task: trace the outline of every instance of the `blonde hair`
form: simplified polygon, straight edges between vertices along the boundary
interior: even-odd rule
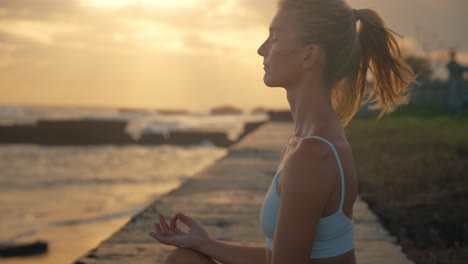
[[[330,89],[332,106],[346,127],[363,103],[373,103],[369,109],[381,109],[378,120],[386,113],[392,112],[400,105],[408,103],[409,99],[408,89],[409,85],[414,79],[413,69],[402,59],[398,44],[393,34],[397,34],[386,27],[381,17],[374,10],[368,9],[353,10],[344,0],[279,0],[278,9],[293,11],[299,30],[299,36],[305,44],[319,44],[325,50],[326,62],[324,73],[324,81]],[[374,76],[374,85],[368,88],[367,75],[369,70]],[[360,27],[358,31],[356,24],[356,20],[360,20]]]

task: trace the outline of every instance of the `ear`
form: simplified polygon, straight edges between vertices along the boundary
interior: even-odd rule
[[[305,47],[305,53],[303,67],[306,69],[308,69],[320,62],[322,54],[322,50],[320,46],[315,44],[312,44]]]

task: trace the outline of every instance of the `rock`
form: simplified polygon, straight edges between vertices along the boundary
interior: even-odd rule
[[[39,137],[39,144],[52,145],[86,145],[109,144],[117,144],[117,145],[134,143],[129,135],[124,131],[128,121],[92,120],[60,120],[56,121],[48,120],[39,120],[37,126],[37,130]]]
[[[226,105],[228,106],[222,106],[213,108],[209,111],[214,115],[232,114],[242,114],[243,112],[244,111],[240,109],[233,106]]]
[[[246,122],[244,126],[244,130],[240,136],[239,137],[237,141],[241,140],[244,137],[248,134],[252,132],[267,122],[268,121],[260,121],[258,122]]]
[[[221,147],[226,147],[233,144],[262,125],[267,121],[251,122],[246,122],[244,126],[244,130],[237,140],[233,141],[228,138],[227,133],[222,131],[184,130],[174,131],[170,132],[168,137],[162,134],[144,134],[137,140],[132,139],[130,135],[126,133],[125,128],[128,121],[116,120],[39,120],[37,125],[24,125],[0,126],[0,143],[25,143],[47,145],[97,145],[108,144],[119,145],[130,144],[153,145],[167,144],[184,145],[199,144],[205,140],[209,140],[215,145]]]
[[[206,139],[207,139],[213,143],[215,145],[221,147],[226,147],[236,142],[234,142],[228,139],[227,134],[223,132],[208,132],[210,133],[206,133]]]
[[[10,125],[8,126],[0,126],[0,143],[35,143],[38,139],[37,130],[35,125]]]
[[[35,242],[12,245],[0,245],[0,256],[4,257],[25,256],[35,255],[39,254],[43,254],[47,252],[48,250],[48,243],[45,241],[37,241]]]
[[[166,115],[186,115],[190,112],[188,110],[182,109],[157,109],[158,113]]]
[[[117,145],[134,143],[133,139],[125,131],[127,121],[93,120],[39,120],[37,125],[22,125],[0,126],[0,143],[24,143],[48,145],[86,145],[109,144],[117,144]]]
[[[170,132],[170,135],[168,140],[168,144],[181,145],[199,144],[204,140],[209,140],[214,144],[218,146],[223,146],[223,147],[231,145],[233,142],[228,139],[226,133],[222,132],[196,131],[198,130],[187,130],[185,131],[174,131]]]
[[[270,120],[271,121],[292,121],[292,116],[290,111],[285,111],[287,110],[281,111],[274,111],[272,110],[268,112]]]
[[[149,133],[147,134],[141,134],[143,135],[139,138],[138,143],[144,145],[158,145],[162,144],[167,143],[167,139],[166,138],[163,134]]]

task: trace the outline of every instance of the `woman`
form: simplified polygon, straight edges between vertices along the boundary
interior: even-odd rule
[[[180,247],[167,256],[166,263],[215,263],[213,259],[222,263],[264,263],[268,264],[311,263],[339,264],[356,262],[354,253],[352,212],[357,192],[357,180],[352,153],[346,137],[344,129],[363,102],[374,102],[373,108],[381,110],[381,114],[395,110],[397,106],[407,103],[408,97],[406,93],[409,83],[414,80],[413,72],[402,60],[396,40],[375,11],[369,9],[353,10],[344,0],[280,0],[277,12],[270,25],[270,35],[257,51],[263,57],[265,73],[264,82],[268,87],[285,87],[294,123],[294,132],[284,150],[279,167],[261,208],[260,221],[266,237],[265,247],[253,247],[231,244],[210,238],[202,226],[186,215],[178,212],[167,224],[162,215],[151,236],[163,243]],[[370,89],[366,89],[368,68],[374,74],[374,84]],[[178,218],[189,227],[189,232],[185,233],[178,229],[176,222]],[[358,31],[356,21],[361,23]]]

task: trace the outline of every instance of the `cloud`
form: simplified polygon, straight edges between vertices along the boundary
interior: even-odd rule
[[[222,35],[224,39],[237,39],[239,30],[255,30],[261,35],[268,25],[276,7],[276,2],[268,0],[198,0],[192,8],[166,8],[154,4],[143,5],[141,1],[129,2],[120,8],[91,8],[85,1],[73,0],[2,0],[0,4],[0,30],[5,33],[31,39],[42,44],[59,44],[62,40],[67,45],[89,47],[127,47],[132,46],[136,48],[149,47],[158,48],[154,43],[161,40],[157,36],[166,36],[166,40],[174,47],[178,45],[183,47],[195,44],[199,51],[205,43],[207,49],[212,49],[214,44],[223,45],[218,41],[212,41],[218,35]],[[465,29],[465,12],[468,8],[467,2],[462,0],[453,0],[442,4],[439,0],[415,0],[409,2],[405,0],[384,1],[362,0],[348,0],[352,6],[357,8],[372,7],[380,12],[389,26],[404,35],[411,36],[427,49],[456,48],[468,50],[468,35],[462,33]],[[197,43],[193,43],[194,38],[198,39]],[[151,43],[142,44],[142,41]],[[227,47],[232,45],[224,43]]]
[[[136,19],[151,20],[166,24],[176,29],[207,30],[215,28],[221,28],[228,31],[233,28],[257,26],[258,22],[256,14],[244,6],[238,0],[220,0],[212,1],[210,0],[200,1],[200,4],[193,8],[170,8],[166,9],[154,6],[131,5],[121,9],[115,10],[114,14],[119,17],[130,19]]]
[[[239,0],[239,5],[243,6],[244,7],[255,16],[257,22],[262,24],[268,26],[276,10],[276,1],[266,0],[254,0],[256,1],[248,0]]]
[[[0,3],[0,9],[4,11],[0,13],[2,18],[8,18],[21,19],[36,20],[45,20],[64,14],[71,14],[76,12],[80,10],[80,6],[77,0],[7,0],[2,0]]]
[[[466,31],[466,10],[468,10],[468,1],[462,0],[452,0],[448,1],[432,0],[414,0],[410,1],[404,0],[388,0],[384,1],[366,0],[349,0],[350,5],[355,8],[371,8],[377,10],[389,27],[406,36],[416,38],[420,44],[430,50],[445,49],[453,47],[460,49],[468,50],[468,35],[463,33]]]
[[[59,35],[62,33],[68,33],[76,30],[77,26],[63,23],[53,23],[44,21],[34,20],[20,20],[17,19],[13,20],[3,20],[0,26],[0,32],[2,32],[12,36],[16,36],[18,38],[28,39],[44,45],[48,45],[52,44],[52,40],[54,35]]]
[[[257,48],[268,35],[268,26],[276,8],[276,0],[196,0],[196,4],[187,9],[188,2],[195,0],[166,0],[166,6],[155,4],[157,0],[114,0],[119,4],[112,8],[99,7],[88,4],[83,0],[0,0],[0,82],[3,88],[15,87],[17,102],[27,95],[33,100],[65,100],[61,98],[89,103],[109,102],[124,103],[128,100],[134,100],[134,106],[143,103],[150,106],[154,100],[170,105],[182,102],[193,105],[208,106],[208,101],[231,100],[253,104],[258,100],[270,100],[272,106],[284,100],[281,96],[275,97],[263,89],[261,59],[256,53]],[[428,49],[439,50],[452,47],[468,50],[468,35],[464,35],[466,0],[451,0],[443,3],[439,0],[380,0],[348,0],[355,8],[370,7],[379,11],[390,27],[407,36],[406,41],[408,49]],[[186,1],[187,5],[177,7],[172,4]],[[77,96],[69,97],[69,92]],[[141,4],[146,1],[154,4]],[[461,52],[460,58],[466,58]]]
[[[0,3],[0,9],[6,10],[7,16],[1,16],[0,32],[19,38],[27,39],[35,42],[39,45],[46,45],[65,48],[118,49],[126,48],[186,52],[205,52],[228,49],[239,49],[246,48],[246,44],[250,38],[242,37],[242,32],[247,30],[249,37],[259,35],[254,41],[255,45],[260,40],[261,32],[267,30],[259,27],[257,14],[241,2],[234,0],[200,0],[197,5],[192,8],[162,8],[156,5],[129,4],[118,8],[93,8],[77,1],[57,1],[53,0],[39,1],[28,0],[26,1],[8,1]]]

